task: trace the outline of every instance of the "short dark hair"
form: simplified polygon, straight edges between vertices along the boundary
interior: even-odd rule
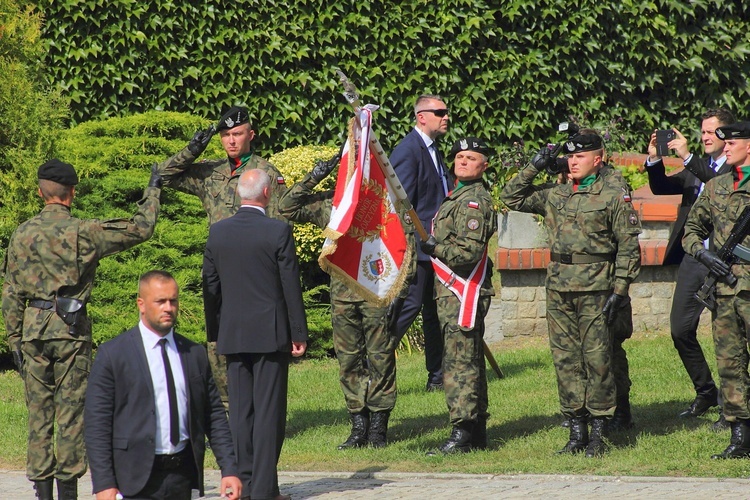
[[[153,280],[166,281],[176,281],[174,277],[168,272],[163,270],[151,270],[141,275],[139,279],[139,297],[140,295],[141,288],[149,283]]]
[[[45,201],[45,202],[56,198],[62,200],[72,200],[73,186],[67,186],[51,180],[45,179],[39,179],[39,188]]]
[[[417,99],[415,103],[414,108],[415,116],[419,111],[419,107],[424,101],[429,100],[436,100],[444,102],[444,99],[440,96],[436,94],[421,94]]]
[[[734,124],[736,120],[733,114],[728,109],[724,108],[712,108],[705,111],[701,117],[701,121],[705,120],[709,118],[716,117],[721,125],[729,125]]]

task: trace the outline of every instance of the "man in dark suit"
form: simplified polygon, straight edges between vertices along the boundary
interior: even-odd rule
[[[85,442],[89,458],[94,492],[98,500],[114,500],[118,492],[126,498],[153,499],[190,499],[192,487],[204,494],[203,469],[206,436],[222,471],[221,494],[233,499],[240,498],[241,488],[230,432],[224,408],[214,383],[205,348],[175,333],[173,329],[178,310],[178,286],[173,277],[164,271],[151,271],[140,277],[137,301],[141,320],[139,325],[100,346],[90,374],[85,406]]]
[[[683,194],[677,220],[672,227],[663,265],[679,264],[670,317],[670,325],[673,342],[696,391],[696,397],[689,407],[678,415],[683,418],[697,417],[719,404],[717,388],[697,338],[697,327],[704,307],[695,297],[708,272],[708,268],[691,256],[685,254],[681,242],[688,213],[702,190],[705,182],[717,175],[730,171],[730,166],[725,163],[724,142],[714,134],[718,127],[736,122],[733,116],[727,109],[711,109],[702,115],[701,130],[701,141],[706,155],[702,158],[689,152],[686,138],[675,128],[676,138],[667,145],[684,161],[685,169],[671,176],[666,176],[663,160],[656,153],[656,143],[655,132],[651,137],[646,168],[652,193],[659,195]],[[727,428],[726,422],[721,414],[714,426],[715,431]]]
[[[209,338],[217,338],[217,353],[227,356],[227,372],[229,399],[229,418],[243,491],[251,499],[288,498],[279,494],[277,466],[285,433],[289,355],[296,357],[304,354],[308,335],[295,247],[290,225],[267,217],[264,210],[271,196],[270,177],[260,169],[245,171],[239,178],[237,189],[242,204],[236,214],[211,226],[204,256],[204,303]]]
[[[424,94],[417,99],[414,107],[416,126],[393,150],[390,160],[405,191],[422,224],[429,233],[433,219],[444,198],[454,186],[435,140],[448,131],[449,111],[441,96]],[[434,294],[434,271],[429,257],[417,246],[417,272],[411,284],[397,321],[396,328],[399,338],[403,337],[421,310],[423,323],[426,368],[428,372],[426,389],[430,391],[443,389],[442,360],[443,342]]]

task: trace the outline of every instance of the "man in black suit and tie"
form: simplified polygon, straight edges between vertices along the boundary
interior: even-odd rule
[[[429,233],[433,219],[444,198],[454,187],[435,139],[446,134],[449,120],[449,111],[441,96],[427,94],[419,96],[414,106],[416,126],[394,149],[389,159],[405,191],[422,224]],[[402,307],[396,326],[398,337],[402,338],[421,310],[423,323],[426,368],[428,372],[426,391],[442,390],[443,386],[442,362],[443,342],[435,300],[433,296],[434,272],[429,256],[417,245],[417,271]]]
[[[99,346],[90,375],[85,404],[85,442],[89,459],[94,492],[98,500],[114,500],[119,493],[125,498],[148,499],[190,499],[193,487],[204,494],[203,469],[206,436],[222,471],[221,494],[233,499],[240,498],[241,488],[230,432],[224,408],[214,383],[205,348],[173,332],[178,310],[178,286],[173,277],[165,271],[149,271],[140,278],[137,302],[140,314],[140,325]]]
[[[204,300],[208,337],[217,339],[217,353],[226,356],[229,399],[229,419],[244,494],[253,499],[284,498],[279,492],[277,466],[284,438],[286,418],[288,369],[290,356],[302,356],[306,349],[308,335],[295,247],[290,225],[267,217],[264,210],[271,195],[270,177],[260,169],[245,171],[239,178],[237,192],[241,200],[241,206],[236,214],[211,226],[204,256]]]
[[[649,154],[646,165],[650,188],[654,194],[661,195],[683,194],[677,220],[672,227],[663,265],[679,264],[670,317],[671,334],[675,346],[696,391],[696,397],[689,407],[678,414],[682,418],[698,417],[719,404],[717,388],[697,338],[697,327],[704,307],[695,297],[695,293],[700,289],[709,269],[690,255],[685,254],[681,242],[688,213],[702,190],[705,182],[717,175],[730,171],[731,167],[725,163],[724,142],[715,135],[716,128],[736,122],[733,116],[727,109],[718,108],[709,110],[702,115],[701,130],[701,141],[706,155],[702,158],[689,152],[686,138],[675,128],[676,138],[667,145],[684,161],[685,169],[671,176],[666,176],[663,160],[656,153],[656,134],[652,134],[648,148]],[[715,431],[729,427],[721,414],[714,426]]]

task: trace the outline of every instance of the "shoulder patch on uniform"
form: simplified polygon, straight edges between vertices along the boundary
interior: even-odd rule
[[[628,216],[628,221],[631,225],[636,226],[639,224],[639,221],[637,213],[635,211],[631,211]]]
[[[622,197],[623,201],[628,202],[628,203],[631,202],[631,196],[629,191],[624,188],[621,188],[623,192],[623,196]]]
[[[467,223],[467,226],[469,230],[476,230],[479,226],[479,221],[476,219],[469,219]]]
[[[283,185],[285,184],[285,180],[283,176],[277,176],[277,180],[276,178],[277,184]]]
[[[469,201],[467,204],[468,207],[474,209],[479,209],[479,203],[475,201]]]

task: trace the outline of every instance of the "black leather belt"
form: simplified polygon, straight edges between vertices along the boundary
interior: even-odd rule
[[[28,306],[37,308],[45,310],[54,309],[54,302],[52,301],[37,299],[33,299],[28,302]]]
[[[154,464],[154,468],[162,470],[173,470],[188,465],[191,454],[187,451],[187,447],[186,449],[175,454],[171,454],[155,455]]]
[[[566,264],[587,264],[605,262],[614,262],[615,259],[613,254],[562,254],[551,252],[550,255],[550,259],[555,262]]]

